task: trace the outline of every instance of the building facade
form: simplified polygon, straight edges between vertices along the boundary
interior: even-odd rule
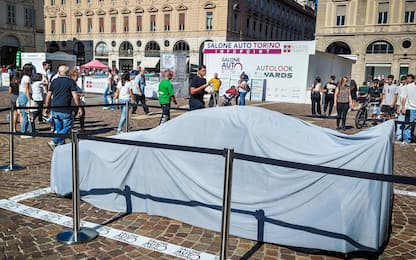
[[[165,0],[152,1],[132,0],[46,0],[44,8],[45,16],[45,28],[48,51],[66,51],[77,55],[79,64],[86,62],[93,57],[111,66],[126,70],[134,68],[138,65],[148,68],[156,68],[161,53],[187,53],[191,64],[198,64],[203,62],[202,49],[205,41],[250,40],[301,40],[314,38],[315,16],[313,5],[309,0],[306,4],[291,0],[276,1],[270,0],[200,0],[196,1],[192,0],[169,1]]]
[[[16,55],[18,51],[33,52],[45,50],[44,23],[43,10],[43,0],[15,0],[17,1],[0,0],[0,66],[16,65]]]
[[[415,23],[416,1],[412,0],[351,0],[347,1],[335,0],[319,0],[318,6],[316,36],[318,50],[348,56],[357,60],[352,69],[352,78],[361,81],[377,78],[386,78],[390,73],[397,77],[416,71],[416,28]]]

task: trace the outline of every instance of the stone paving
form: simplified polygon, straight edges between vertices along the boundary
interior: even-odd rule
[[[85,244],[70,246],[58,243],[55,239],[56,234],[62,230],[60,226],[0,209],[0,259],[162,259],[174,259],[170,256],[101,237]],[[219,254],[219,233],[186,224],[167,218],[137,213],[133,213],[125,216],[96,208],[86,203],[82,203],[81,208],[82,216],[84,220],[107,225],[107,226],[213,254]],[[51,153],[44,138],[22,139],[16,137],[16,162],[27,167],[22,171],[7,173],[0,173],[0,199],[6,198],[48,186],[50,170]],[[416,259],[416,197],[395,195],[391,239],[379,259]],[[253,259],[337,259],[344,256],[325,252],[307,252],[296,249],[270,244],[264,244],[250,256],[250,250],[256,245],[256,241],[231,236],[229,252],[232,259],[248,258]],[[100,108],[87,108],[87,132],[104,136],[115,134],[120,111],[104,111]],[[71,200],[58,197],[53,194],[49,194],[22,201],[23,204],[69,216],[71,216]],[[335,119],[309,118],[309,106],[305,105],[279,103],[261,104],[265,108],[290,114],[321,126],[335,128]],[[415,164],[416,160],[415,146],[403,147],[395,143],[395,172],[408,176],[416,176]],[[139,109],[139,114],[132,117],[132,129],[143,129],[155,127],[159,120],[158,116],[147,117],[140,115],[144,112]],[[8,137],[0,134],[0,165],[8,163]],[[8,124],[6,120],[6,112],[1,112],[0,117],[0,131],[8,130]],[[0,107],[8,104],[7,93],[0,91]],[[394,185],[398,189],[416,191],[416,187],[401,185]],[[350,112],[347,124],[353,125],[354,112]],[[89,98],[90,103],[101,100],[93,96]],[[347,134],[353,134],[358,130],[352,129],[345,130]],[[48,129],[42,124],[39,129],[42,133]],[[358,255],[356,259],[372,257],[367,255]],[[181,105],[186,104],[186,100],[180,100]]]

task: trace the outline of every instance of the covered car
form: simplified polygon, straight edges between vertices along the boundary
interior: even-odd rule
[[[346,253],[354,251],[378,251],[388,236],[392,204],[392,185],[388,183],[319,173],[239,160],[234,160],[230,234],[246,238],[284,245],[333,251]],[[256,107],[238,107],[234,106],[199,110],[186,113],[151,130],[126,133],[112,137],[128,140],[220,149],[234,148],[237,153],[302,163],[370,172],[377,174],[393,174],[392,141],[394,122],[387,122],[354,135],[346,135],[330,129],[323,128],[283,114]],[[80,187],[83,192],[83,200],[105,210],[142,212],[171,218],[200,227],[216,231],[220,230],[225,157],[217,155],[143,147],[93,141],[80,141]],[[55,148],[51,170],[51,187],[53,192],[63,195],[71,193],[71,144]]]

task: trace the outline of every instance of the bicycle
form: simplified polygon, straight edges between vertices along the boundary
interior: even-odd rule
[[[363,128],[366,124],[365,124],[368,119],[368,111],[372,111],[371,112],[373,115],[375,110],[376,112],[376,108],[379,103],[380,102],[369,102],[369,100],[367,99],[362,103],[360,103],[360,108],[357,113],[355,117],[355,126],[358,130],[359,129]]]

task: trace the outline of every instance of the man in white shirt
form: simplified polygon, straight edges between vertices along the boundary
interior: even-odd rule
[[[407,110],[408,111],[409,117],[409,122],[413,122],[416,118],[416,86],[414,81],[415,79],[414,75],[410,74],[407,77],[407,83],[408,83],[404,89],[403,88],[401,93],[402,103],[402,114],[406,114]],[[409,144],[411,140],[414,130],[414,125],[407,125],[404,130],[403,135],[403,144]]]
[[[382,104],[381,110],[384,115],[384,117],[391,119],[395,113],[396,109],[396,104],[398,97],[398,89],[397,85],[393,83],[394,79],[394,75],[389,75],[387,80],[387,84],[384,85],[382,94],[381,99],[382,97],[382,101],[381,106]]]

